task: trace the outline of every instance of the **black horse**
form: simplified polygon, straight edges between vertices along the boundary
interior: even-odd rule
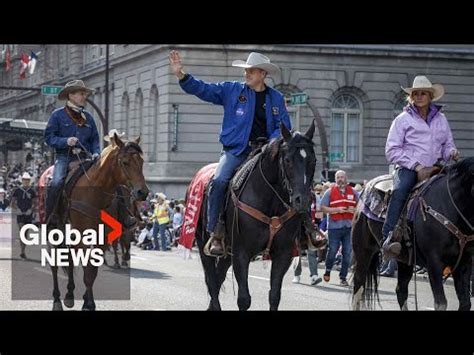
[[[291,133],[282,123],[280,127],[282,136],[263,147],[262,152],[251,158],[256,160],[245,182],[236,191],[230,186],[227,194],[228,202],[225,209],[226,235],[225,240],[232,254],[218,259],[205,255],[204,250],[210,235],[205,231],[207,204],[207,198],[204,199],[196,234],[196,239],[205,273],[205,279],[211,299],[208,310],[221,310],[218,297],[221,286],[225,279],[228,268],[232,263],[238,285],[238,306],[240,310],[246,310],[252,305],[248,287],[248,274],[250,261],[258,254],[266,250],[272,261],[271,278],[271,289],[269,294],[270,310],[277,310],[280,302],[282,280],[291,263],[295,242],[301,235],[302,214],[310,209],[310,189],[316,165],[313,138],[315,128],[314,121],[305,134],[297,132]],[[245,210],[244,205],[250,208],[254,216],[248,214],[249,209]],[[274,238],[270,239],[270,230]],[[249,165],[243,164],[243,169]]]
[[[474,252],[474,243],[470,242],[474,237],[474,157],[470,157],[446,168],[444,174],[436,179],[423,196],[425,203],[416,209],[413,223],[409,224],[411,241],[414,242],[416,263],[427,268],[436,310],[446,310],[447,302],[443,287],[443,270],[447,267],[451,268],[460,310],[470,310],[470,288],[472,256]],[[378,284],[378,269],[380,258],[379,254],[382,235],[382,223],[369,218],[361,212],[363,201],[361,197],[353,223],[353,254],[355,259],[353,301],[353,309],[360,309],[361,303],[371,309],[378,298],[377,288]],[[398,281],[396,292],[399,305],[402,310],[407,310],[408,286],[412,276],[413,265],[398,259]],[[459,241],[466,241],[465,248]],[[371,192],[365,189],[364,194]]]
[[[114,252],[114,268],[128,267],[128,262],[130,259],[130,254],[131,242],[136,229],[139,223],[143,222],[138,208],[137,203],[128,187],[124,185],[121,185],[117,188],[115,196],[110,207],[106,211],[119,221],[122,225],[122,235],[111,244]],[[123,262],[119,263],[118,250],[118,244],[121,248],[121,258]]]

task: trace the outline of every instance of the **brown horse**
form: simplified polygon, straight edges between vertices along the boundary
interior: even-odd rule
[[[101,223],[100,216],[100,211],[108,208],[114,198],[118,186],[125,185],[129,187],[134,198],[141,201],[147,197],[149,191],[146,185],[143,173],[143,162],[142,151],[139,145],[140,137],[133,141],[124,142],[115,134],[115,143],[105,148],[100,157],[88,171],[78,180],[69,197],[69,208],[62,207],[63,220],[69,222],[73,228],[82,232],[88,229],[98,230],[98,224]],[[99,268],[89,263],[83,267],[86,291],[83,296],[84,302],[82,310],[95,310],[95,305],[92,288]],[[64,300],[64,305],[69,308],[74,307],[74,279],[73,274],[74,266],[70,261],[67,270],[68,278],[67,293]],[[62,310],[57,274],[58,266],[51,266],[54,286],[53,293],[53,310]],[[81,243],[74,248],[89,248]],[[105,245],[100,245],[99,248],[105,249]]]

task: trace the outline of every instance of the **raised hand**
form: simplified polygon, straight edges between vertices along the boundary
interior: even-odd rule
[[[184,77],[185,73],[183,71],[182,59],[178,51],[174,50],[172,50],[169,55],[170,66],[171,70],[180,80]]]

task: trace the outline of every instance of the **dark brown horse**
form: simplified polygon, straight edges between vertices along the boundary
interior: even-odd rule
[[[139,202],[134,199],[128,187],[124,185],[122,185],[117,188],[116,195],[107,211],[122,224],[122,235],[111,244],[114,252],[114,268],[128,267],[128,262],[130,259],[130,253],[131,241],[133,240],[133,236],[138,225],[143,222],[137,205]],[[121,256],[122,262],[119,264],[118,249],[119,244],[121,249]]]
[[[76,183],[69,197],[69,207],[60,204],[63,215],[63,220],[71,224],[73,228],[82,232],[87,229],[92,229],[97,231],[100,221],[100,211],[105,210],[109,207],[115,195],[118,186],[125,185],[129,187],[134,198],[138,200],[143,200],[148,196],[148,191],[142,171],[143,167],[142,151],[139,145],[140,137],[134,141],[124,142],[115,134],[115,143],[105,148],[100,157],[88,171]],[[92,288],[99,268],[90,264],[83,266],[86,291],[83,296],[84,302],[82,310],[95,310],[95,305]],[[67,292],[63,304],[70,309],[74,306],[74,266],[70,261],[67,269],[68,279]],[[62,310],[57,274],[58,266],[52,266],[53,282],[54,287],[53,292],[53,310]],[[88,248],[81,243],[74,248]],[[100,248],[105,249],[106,245],[99,245]]]
[[[427,269],[434,298],[434,306],[436,310],[446,310],[447,302],[443,287],[443,270],[447,267],[451,268],[456,292],[459,302],[459,310],[470,310],[470,286],[472,263],[472,257],[474,253],[474,157],[470,157],[446,168],[445,173],[437,177],[423,195],[424,202],[415,212],[413,223],[409,223],[411,242],[414,246],[414,261]],[[378,268],[380,260],[379,252],[381,243],[383,222],[368,218],[362,210],[364,198],[361,196],[354,219],[352,232],[353,254],[355,260],[354,273],[353,309],[359,310],[363,304],[368,308],[373,308],[378,297]],[[407,310],[408,286],[413,273],[413,266],[407,263],[408,259],[398,259],[398,281],[396,292],[399,305],[402,310]],[[362,194],[367,194],[371,191],[366,189]]]

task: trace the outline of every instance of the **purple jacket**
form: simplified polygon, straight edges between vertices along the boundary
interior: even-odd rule
[[[427,121],[425,122],[418,113],[414,106],[407,106],[402,113],[395,118],[391,125],[386,144],[385,151],[387,160],[391,163],[400,165],[402,167],[413,170],[416,164],[418,163],[425,167],[432,167],[440,158],[446,162],[449,160],[450,155],[456,148],[453,141],[452,133],[447,120],[444,114],[440,112],[441,106],[431,104]]]

